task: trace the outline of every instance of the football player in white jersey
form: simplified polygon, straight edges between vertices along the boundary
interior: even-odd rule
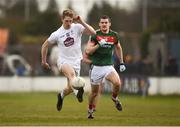
[[[43,43],[41,51],[42,59],[42,66],[46,68],[46,69],[50,69],[50,67],[46,60],[48,48],[51,44],[57,43],[59,50],[57,64],[59,71],[63,73],[66,78],[67,76],[67,87],[60,93],[58,93],[57,109],[59,112],[62,108],[63,102],[64,97],[69,94],[73,92],[74,92],[79,102],[83,102],[83,95],[84,91],[83,88],[79,90],[76,90],[72,88],[72,83],[73,79],[77,76],[79,76],[80,70],[80,66],[82,57],[81,44],[81,39],[82,33],[85,33],[89,35],[93,35],[97,32],[89,25],[84,21],[82,20],[80,16],[75,16],[73,11],[71,10],[64,10],[62,14],[62,26],[57,30],[51,34],[47,40]],[[73,23],[73,20],[77,21],[75,22],[77,23]]]

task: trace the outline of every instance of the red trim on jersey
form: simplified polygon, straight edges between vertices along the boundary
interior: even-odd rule
[[[111,36],[99,36],[99,35],[95,38],[99,41],[103,39],[105,39],[106,42],[115,43],[116,41],[115,37]]]

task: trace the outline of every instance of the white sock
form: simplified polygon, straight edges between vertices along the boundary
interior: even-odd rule
[[[93,109],[88,109],[88,113],[92,113],[91,114],[94,112]]]
[[[77,90],[73,88],[72,88],[75,95],[76,96],[77,96],[78,90]]]
[[[61,95],[62,98],[64,98],[64,90],[62,90]]]
[[[112,99],[114,101],[118,100],[118,97],[114,98],[113,96]]]

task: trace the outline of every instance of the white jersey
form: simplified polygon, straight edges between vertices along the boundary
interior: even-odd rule
[[[58,58],[58,59],[62,59],[70,61],[74,61],[79,59],[80,60],[82,59],[81,42],[81,37],[83,32],[85,28],[80,24],[78,24],[72,23],[70,28],[66,30],[62,25],[57,31],[56,31],[52,33],[48,39],[48,42],[52,44],[55,43],[57,43],[59,49]]]

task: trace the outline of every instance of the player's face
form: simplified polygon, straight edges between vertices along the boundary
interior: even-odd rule
[[[101,31],[106,33],[109,32],[109,31],[111,24],[109,21],[109,19],[100,19],[99,26]]]
[[[65,29],[69,29],[70,28],[73,21],[73,18],[69,17],[70,16],[65,16],[63,20],[62,18],[63,25]]]

